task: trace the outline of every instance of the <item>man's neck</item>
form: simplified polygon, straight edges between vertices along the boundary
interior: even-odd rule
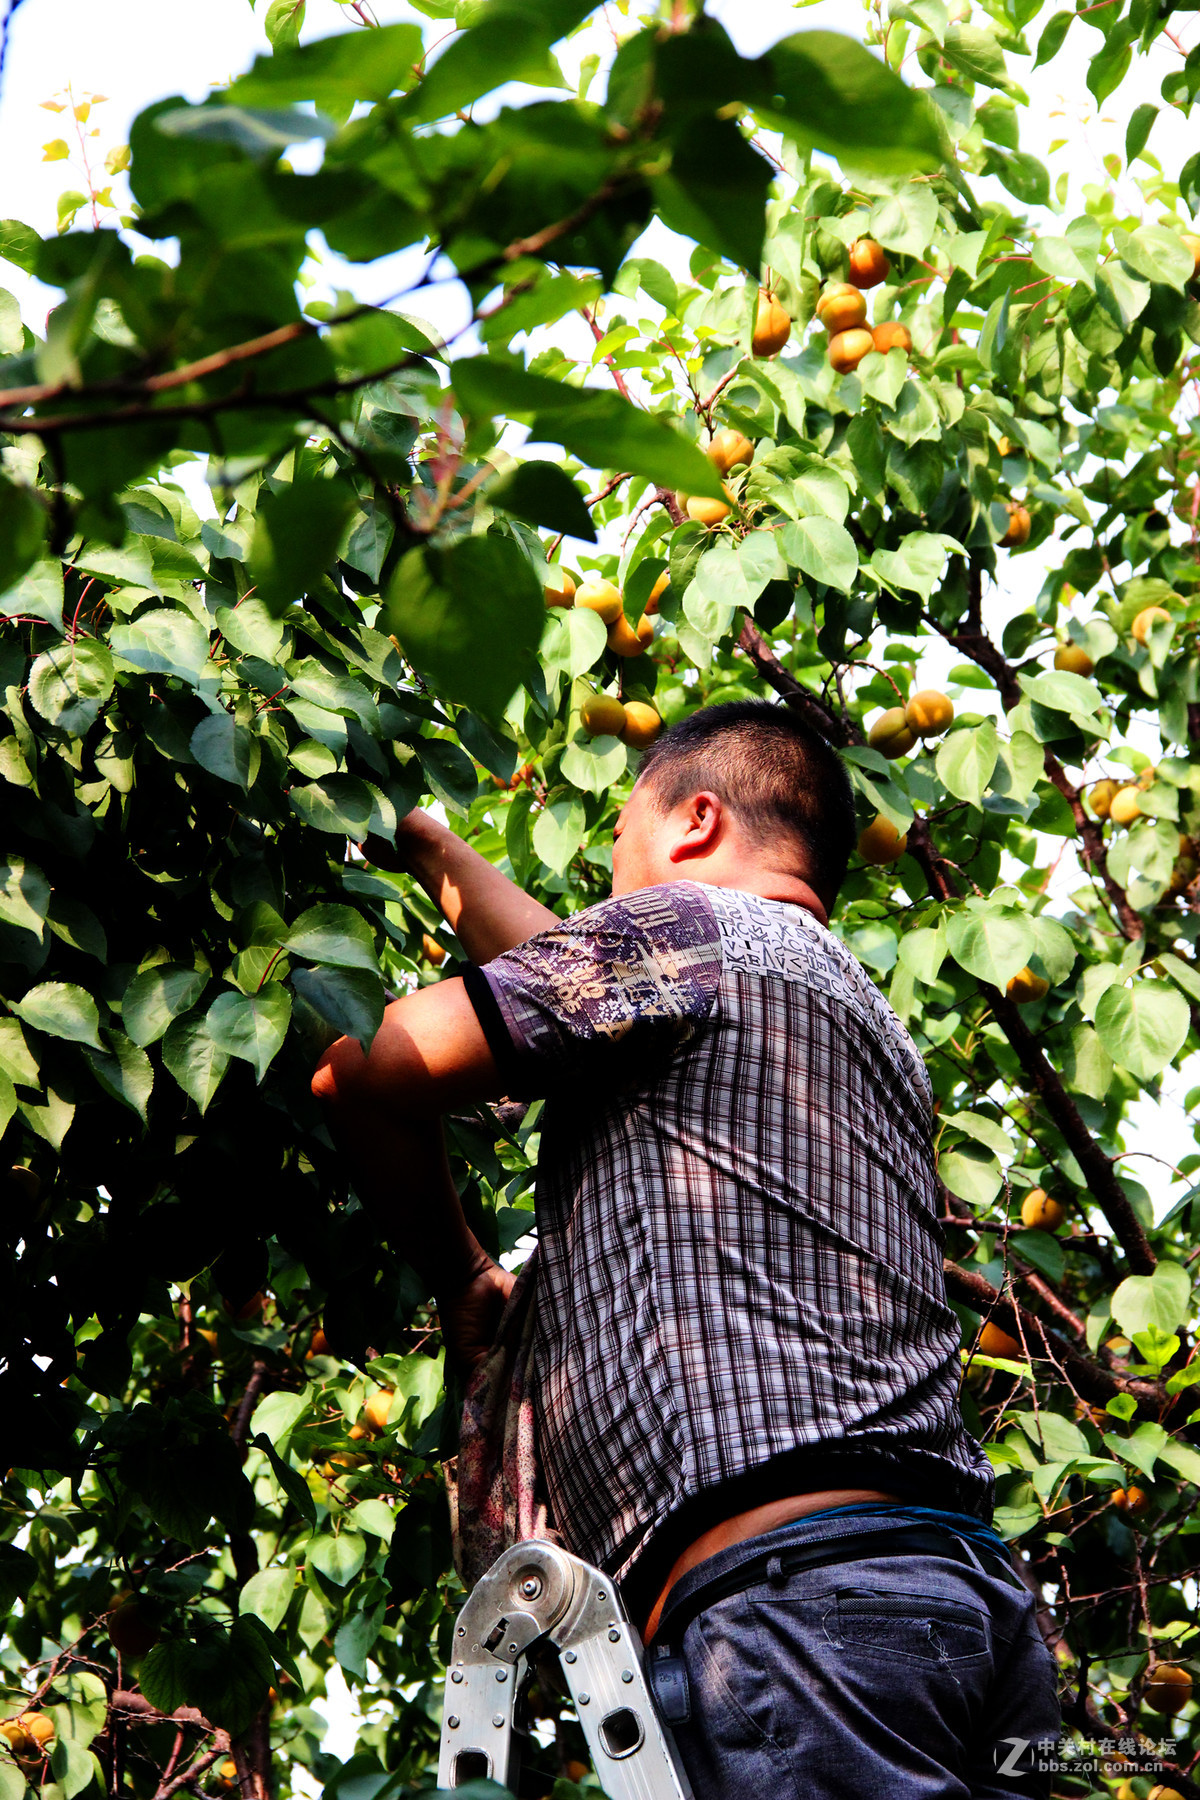
[[[819,896],[804,879],[791,873],[763,866],[741,864],[729,869],[702,863],[691,867],[677,878],[751,893],[763,898],[796,905],[812,913],[822,925],[828,926],[828,913]]]

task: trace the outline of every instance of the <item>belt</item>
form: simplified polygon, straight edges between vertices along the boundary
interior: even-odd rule
[[[801,1570],[887,1554],[934,1554],[951,1558],[976,1569],[975,1556],[987,1571],[1024,1592],[1024,1584],[1008,1559],[995,1550],[972,1542],[971,1546],[947,1527],[907,1524],[758,1553],[689,1592],[676,1603],[668,1601],[654,1638],[655,1647],[679,1642],[692,1619],[713,1604],[764,1580],[778,1586],[789,1576]]]

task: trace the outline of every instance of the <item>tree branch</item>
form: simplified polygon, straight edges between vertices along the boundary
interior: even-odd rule
[[[859,740],[858,735],[850,722],[836,715],[784,668],[747,613],[738,641],[738,646],[754,665],[761,677],[820,734],[837,747],[844,747]]]
[[[1158,1263],[1143,1227],[1118,1180],[1112,1162],[1085,1125],[1074,1102],[1020,1014],[1019,1008],[997,989],[981,984],[995,1017],[1012,1046],[1024,1074],[1077,1161],[1090,1193],[1099,1204],[1123,1249],[1133,1273],[1151,1274]]]
[[[1083,808],[1081,790],[1071,782],[1060,762],[1049,749],[1042,748],[1045,773],[1070,806],[1078,834],[1082,859],[1100,877],[1113,907],[1123,935],[1131,941],[1143,937],[1145,925],[1122,888],[1108,872],[1106,847],[1100,822],[1089,817]],[[982,626],[982,568],[972,559],[968,565],[968,611],[966,627],[951,631],[926,614],[927,621],[951,644],[993,678],[1006,712],[1012,710],[1023,698],[1017,672],[987,635]]]
[[[965,1270],[947,1256],[943,1264],[947,1292],[952,1299],[993,1320],[1014,1336],[1019,1319],[1027,1343],[1039,1344],[1069,1374],[1080,1396],[1087,1400],[1102,1404],[1120,1393],[1128,1393],[1137,1401],[1140,1414],[1158,1421],[1168,1398],[1160,1384],[1116,1374],[1093,1361],[1028,1310],[1010,1301],[982,1275]]]

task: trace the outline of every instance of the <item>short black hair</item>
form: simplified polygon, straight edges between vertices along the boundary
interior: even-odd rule
[[[766,843],[783,831],[801,847],[806,877],[827,906],[831,906],[843,881],[849,857],[858,837],[852,788],[845,768],[835,748],[789,707],[764,700],[722,702],[702,707],[663,733],[643,754],[637,785],[647,789],[659,811],[667,812],[704,789],[715,794],[756,842]]]

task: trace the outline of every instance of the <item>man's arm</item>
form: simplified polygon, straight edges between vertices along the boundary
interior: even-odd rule
[[[375,837],[365,844],[366,856],[379,867],[413,874],[443,914],[473,963],[484,964],[538,933],[562,923],[553,912],[531,898],[476,851],[422,809],[414,809],[397,827],[395,849]]]
[[[499,1095],[502,1084],[492,1055],[461,980],[449,979],[390,1004],[368,1056],[355,1039],[342,1038],[324,1054],[312,1081],[313,1093],[328,1106],[331,1131],[350,1162],[355,1189],[390,1245],[416,1269],[436,1297],[449,1353],[466,1370],[487,1351],[513,1278],[491,1260],[468,1227],[450,1172],[441,1125],[442,1113]]]

